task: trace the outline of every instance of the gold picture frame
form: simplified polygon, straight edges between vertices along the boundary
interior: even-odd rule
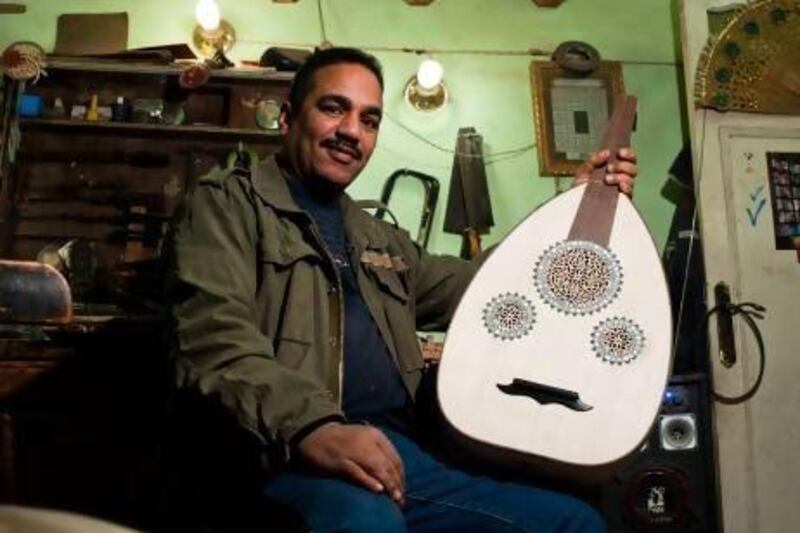
[[[624,91],[621,62],[601,61],[596,69],[588,74],[580,74],[565,70],[555,62],[532,61],[530,71],[539,167],[539,175],[544,176],[561,176],[572,175],[589,154],[597,149],[612,109],[615,96]]]

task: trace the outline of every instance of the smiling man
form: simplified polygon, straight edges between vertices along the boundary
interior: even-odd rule
[[[263,496],[294,509],[313,531],[447,531],[461,528],[483,531],[600,531],[604,525],[595,511],[576,499],[544,490],[468,474],[435,459],[419,445],[414,405],[424,366],[415,332],[445,328],[477,266],[453,257],[431,255],[414,243],[406,233],[361,211],[344,191],[365,167],[376,145],[382,117],[383,80],[380,66],[373,57],[355,49],[335,48],[314,53],[297,74],[280,119],[282,152],[251,169],[218,170],[199,180],[178,217],[171,240],[177,387],[214,400],[246,431],[256,436],[272,461],[262,488]],[[632,154],[625,150],[617,167],[609,169],[609,179],[629,193],[637,169]],[[598,154],[583,169],[604,165],[608,154]]]
[[[341,63],[325,66],[318,70],[308,93],[300,100],[300,86],[293,93],[281,116],[281,133],[285,136],[284,155],[293,174],[308,185],[329,184],[332,192],[343,190],[357,177],[369,159],[375,147],[382,116],[382,84],[372,71],[357,63]]]

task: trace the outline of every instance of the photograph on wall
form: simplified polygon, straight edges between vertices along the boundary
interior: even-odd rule
[[[767,157],[768,173],[772,204],[776,244],[776,249],[800,249],[800,153],[768,152]]]

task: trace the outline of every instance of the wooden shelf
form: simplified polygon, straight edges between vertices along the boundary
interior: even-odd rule
[[[189,138],[198,137],[208,138],[213,137],[223,139],[227,137],[234,139],[268,143],[277,143],[280,138],[278,131],[237,128],[230,128],[219,126],[184,125],[174,125],[104,121],[92,122],[79,120],[24,118],[19,121],[22,131],[45,131],[83,133],[87,134],[116,132],[144,137],[180,136]]]
[[[116,60],[84,59],[50,56],[46,69],[79,71],[88,72],[130,74],[177,76],[192,64],[175,63],[162,65],[149,63],[125,62]],[[281,72],[271,69],[255,67],[242,67],[235,68],[211,70],[211,79],[248,80],[267,82],[290,82],[294,76],[294,72]]]

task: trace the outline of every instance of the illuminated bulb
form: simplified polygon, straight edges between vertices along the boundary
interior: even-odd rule
[[[213,31],[219,28],[221,19],[220,10],[215,0],[199,0],[196,6],[195,13],[197,21],[202,28],[207,31]]]
[[[443,68],[439,62],[431,59],[426,59],[419,66],[417,74],[417,80],[419,84],[423,89],[430,90],[437,86],[443,80]]]
[[[193,42],[196,48],[206,57],[215,57],[219,55],[225,60],[219,62],[227,67],[228,60],[224,56],[231,48],[236,41],[235,30],[228,21],[221,19],[220,8],[215,0],[199,0],[195,9],[195,14],[198,24],[193,31]]]
[[[443,69],[440,63],[432,59],[426,59],[420,64],[416,74],[409,79],[404,90],[404,95],[407,102],[416,110],[426,112],[438,110],[448,102],[448,92],[443,80]]]

